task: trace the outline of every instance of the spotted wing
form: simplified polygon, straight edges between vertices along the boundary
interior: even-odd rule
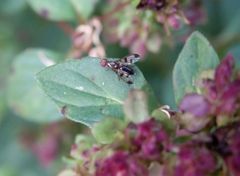
[[[139,61],[140,59],[140,55],[136,54],[133,54],[126,56],[120,59],[119,62],[123,65],[131,65]]]

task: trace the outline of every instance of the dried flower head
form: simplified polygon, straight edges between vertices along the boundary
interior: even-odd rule
[[[121,151],[117,151],[111,156],[99,162],[98,163],[95,175],[98,176],[146,176],[148,175],[148,171],[147,169],[141,161],[140,159],[126,152]]]
[[[131,124],[126,128],[125,132],[126,140],[127,138],[130,142],[131,147],[130,145],[132,151],[140,157],[145,159],[146,160],[160,160],[162,155],[160,154],[164,151],[168,150],[170,146],[169,136],[158,121],[153,118],[149,120],[136,125],[135,124]]]
[[[81,57],[84,53],[88,53],[88,55],[95,57],[104,57],[105,55],[105,49],[100,40],[100,35],[102,31],[102,25],[99,19],[95,18],[93,18],[86,24],[79,25],[76,29],[72,37],[73,43],[73,49],[70,55],[75,58],[77,58]]]
[[[149,9],[153,10],[158,11],[162,9],[167,5],[167,1],[165,0],[141,0],[137,6],[137,9]]]

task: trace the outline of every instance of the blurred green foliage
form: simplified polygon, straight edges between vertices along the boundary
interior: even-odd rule
[[[61,61],[61,56],[54,52],[46,50],[38,49],[27,49],[15,57],[11,67],[11,72],[9,75],[7,90],[7,100],[9,105],[15,113],[29,120],[37,122],[50,122],[55,121],[61,119],[60,113],[58,113],[56,105],[51,102],[42,91],[39,87],[35,78],[35,74],[47,66],[43,63],[50,64],[56,63]]]
[[[11,109],[7,102],[7,80],[14,72],[13,68],[14,58],[25,49],[32,48],[44,48],[55,51],[61,55],[67,55],[68,51],[71,46],[71,38],[64,33],[59,27],[59,23],[53,20],[70,20],[72,24],[77,24],[80,19],[87,19],[93,14],[99,14],[99,8],[105,8],[107,5],[105,1],[99,1],[94,12],[94,7],[81,0],[71,0],[75,8],[69,6],[70,0],[61,1],[55,0],[58,6],[54,6],[53,2],[38,0],[1,0],[0,3],[0,176],[40,176],[55,175],[59,170],[59,164],[54,164],[49,167],[43,167],[32,153],[22,146],[20,142],[21,132],[26,129],[42,127],[42,125],[21,118],[22,115],[17,113]],[[234,55],[240,59],[240,36],[240,18],[240,0],[204,0],[204,5],[208,17],[207,24],[198,27],[193,30],[198,30],[206,36],[221,58],[229,51],[232,51]],[[152,87],[159,101],[163,104],[167,104],[176,109],[174,101],[172,83],[172,74],[173,66],[182,47],[182,43],[174,43],[174,46],[163,45],[160,51],[156,54],[148,54],[144,61],[137,64]],[[127,53],[127,50],[122,48],[117,44],[113,45],[105,44],[107,56],[122,56]],[[48,3],[47,7],[55,13],[50,16],[51,21],[37,15],[40,14],[45,17],[49,15],[46,12],[38,10],[44,2]],[[11,89],[19,90],[21,86],[21,82],[16,84],[12,85]],[[97,1],[92,0],[88,2],[96,3]],[[28,97],[29,100],[37,97]],[[24,79],[24,84],[29,84]],[[30,120],[36,117],[29,117]],[[86,13],[81,11],[86,9]],[[36,10],[38,14],[33,11]],[[14,103],[14,96],[12,101]]]
[[[22,145],[20,136],[23,130],[26,129],[33,128],[37,129],[39,125],[35,124],[29,123],[16,116],[9,112],[5,116],[0,125],[0,144],[1,142],[0,149],[0,176],[38,176],[42,175],[47,176],[56,175],[60,169],[59,164],[54,166],[53,164],[51,168],[46,168],[40,165],[35,156],[26,148]]]

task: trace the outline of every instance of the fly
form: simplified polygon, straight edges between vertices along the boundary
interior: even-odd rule
[[[117,60],[111,61],[105,60],[107,59],[102,59],[101,64],[102,66],[106,66],[110,68],[117,74],[119,78],[123,80],[127,83],[129,84],[133,84],[132,74],[133,76],[135,73],[133,68],[132,67],[133,64],[140,60],[140,55],[136,54],[132,54],[127,56],[126,56]]]

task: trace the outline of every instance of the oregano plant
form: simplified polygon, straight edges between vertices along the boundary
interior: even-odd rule
[[[37,78],[40,83],[42,88],[57,104],[61,110],[60,111],[67,117],[77,122],[80,122],[89,126],[100,121],[105,117],[112,117],[122,119],[124,118],[123,107],[124,102],[127,97],[130,90],[134,89],[145,90],[145,93],[149,95],[150,101],[153,102],[151,109],[157,106],[155,98],[152,94],[150,89],[140,70],[135,67],[134,83],[130,85],[119,79],[118,75],[109,69],[102,67],[100,63],[100,58],[86,57],[79,60],[70,60],[66,62],[49,67],[38,73]]]
[[[2,0],[0,6],[0,176],[50,176],[54,175],[62,176],[240,176],[240,87],[239,2],[235,0],[224,1],[184,0],[104,0],[30,0],[6,1]]]
[[[101,65],[101,58],[86,57],[79,60],[71,60],[45,68],[37,74],[37,78],[43,90],[58,106],[63,115],[76,122],[80,122],[90,127],[92,134],[83,138],[95,138],[94,142],[87,147],[83,147],[87,141],[77,140],[71,151],[71,162],[76,163],[69,168],[74,174],[97,175],[101,176],[108,175],[148,175],[153,172],[157,175],[186,175],[190,173],[194,175],[210,175],[235,174],[239,172],[234,166],[238,164],[237,160],[239,150],[237,146],[239,131],[238,105],[240,88],[238,77],[234,76],[234,57],[228,54],[220,63],[217,55],[211,45],[201,33],[195,31],[187,40],[175,64],[173,71],[173,81],[175,97],[179,110],[172,110],[167,106],[159,106],[140,70],[134,65],[133,84],[129,84],[120,79],[118,75],[110,69],[107,69]]]

